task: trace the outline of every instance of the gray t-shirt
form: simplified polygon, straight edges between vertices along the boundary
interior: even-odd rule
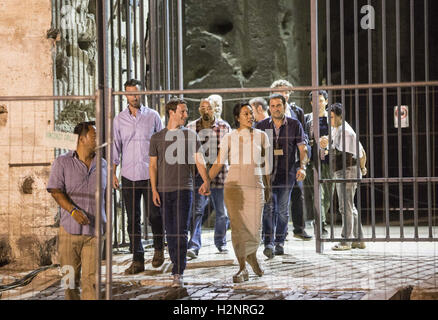
[[[157,157],[157,190],[160,192],[172,192],[187,189],[192,190],[195,165],[195,154],[198,152],[202,153],[201,144],[198,136],[195,131],[183,127],[175,130],[170,130],[166,128],[154,134],[151,139],[149,157]]]

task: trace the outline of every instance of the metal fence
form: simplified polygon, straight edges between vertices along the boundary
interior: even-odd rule
[[[371,236],[350,240],[355,241],[437,241],[433,228],[436,211],[436,131],[435,127],[436,117],[434,107],[436,84],[429,79],[429,1],[409,1],[409,21],[404,20],[404,24],[409,23],[409,42],[402,47],[401,42],[400,0],[390,1],[353,1],[353,11],[348,13],[354,17],[350,24],[346,23],[346,5],[343,0],[337,1],[325,0],[326,28],[325,40],[327,53],[326,72],[320,69],[318,63],[318,7],[323,1],[311,0],[312,26],[312,83],[315,88],[320,84],[319,75],[324,74],[328,84],[332,86],[333,56],[338,55],[340,63],[340,85],[346,85],[346,68],[355,72],[349,72],[348,80],[356,85],[339,90],[328,90],[331,101],[337,100],[347,107],[349,114],[344,110],[343,119],[349,117],[349,122],[355,129],[358,138],[357,143],[366,141],[365,146],[369,161],[369,178],[351,180],[358,183],[357,200],[358,218],[360,222],[364,212],[363,207],[363,189],[366,188],[367,194],[366,198],[371,207],[367,211],[371,218]],[[390,113],[396,106],[409,105],[410,115],[410,129],[404,129],[401,125],[402,116],[400,111],[395,120],[400,125],[395,129],[390,127]],[[335,237],[333,227],[334,213],[332,204],[330,215],[332,224],[330,238],[325,240],[321,236],[321,224],[318,220],[316,248],[318,252],[323,252],[323,242],[342,241],[343,239]],[[365,5],[374,20],[375,26],[359,29],[359,4]],[[399,236],[390,236],[390,211],[399,213]],[[409,238],[405,233],[405,217],[408,211],[413,211],[414,234]],[[397,86],[387,85],[389,62],[395,65]],[[419,218],[424,210],[427,214],[427,234],[419,234]],[[334,182],[347,182],[348,180],[318,179],[320,172],[315,173],[315,195],[319,190],[319,184]],[[383,237],[379,237],[376,232],[376,220],[382,213],[385,231]],[[367,52],[366,68],[360,68],[359,50]],[[402,54],[410,63],[408,74],[402,72]],[[424,46],[424,55],[421,63],[415,53],[417,46]],[[331,16],[331,9],[339,4],[339,22]],[[379,74],[374,73],[373,58],[381,60]],[[353,30],[353,40],[346,44],[346,28]],[[383,41],[377,47],[381,49],[376,53],[376,31]],[[331,31],[336,27],[339,34],[339,39],[333,40]],[[313,117],[318,116],[316,100],[313,106]],[[354,56],[347,64],[346,50]],[[321,209],[319,197],[316,201],[319,218]],[[381,84],[377,85],[373,84],[374,79],[381,79]],[[319,129],[315,125],[315,137],[319,137]],[[380,20],[375,19],[375,12],[379,12]],[[395,25],[390,25],[388,19],[395,20]],[[395,45],[395,50],[388,50],[388,46]],[[395,35],[395,39],[389,39],[389,35]],[[367,78],[362,75],[366,69]],[[365,139],[359,139],[362,133]],[[412,198],[406,199],[408,193]],[[365,31],[368,37],[362,36]],[[376,196],[376,190],[381,193]],[[392,195],[395,190],[398,194]],[[395,205],[393,199],[398,201]]]
[[[351,25],[345,22],[345,2],[325,0],[325,35],[319,36],[319,29],[323,23],[318,18],[318,12],[324,1],[311,0],[311,34],[312,84],[307,87],[293,87],[294,92],[303,92],[327,90],[331,102],[339,101],[345,106],[343,118],[353,126],[357,134],[357,146],[362,142],[368,156],[369,178],[358,179],[320,179],[320,164],[318,160],[314,174],[314,189],[316,209],[316,252],[323,252],[325,242],[343,241],[335,236],[335,202],[333,198],[330,214],[331,226],[330,238],[324,239],[321,235],[321,207],[319,195],[321,185],[326,183],[354,181],[358,183],[357,199],[358,217],[362,221],[365,211],[371,227],[371,236],[349,240],[356,241],[438,241],[434,231],[437,198],[436,156],[437,116],[435,105],[437,81],[429,81],[429,23],[428,0],[416,1],[410,0],[410,40],[408,46],[401,46],[400,0],[395,0],[395,11],[387,11],[388,1],[353,1],[354,18]],[[152,90],[137,92],[144,96],[150,96],[149,106],[158,110],[170,95],[229,94],[264,94],[275,91],[269,88],[183,90],[182,29],[182,1],[149,1],[147,7],[145,1],[120,1],[101,2],[101,10],[97,10],[97,20],[106,27],[97,32],[98,39],[105,45],[99,51],[99,90],[95,97],[97,126],[99,130],[98,146],[106,145],[106,158],[110,163],[112,142],[111,132],[114,115],[122,111],[123,80],[139,76],[144,87]],[[109,165],[106,199],[108,221],[107,228],[113,228],[115,239],[112,243],[112,229],[107,229],[107,253],[106,299],[111,299],[112,246],[126,245],[124,233],[120,244],[118,239],[116,204],[122,200],[112,189],[112,173]],[[375,23],[382,40],[376,54],[374,29],[368,29],[366,40],[359,33],[359,4],[365,4],[379,9],[381,20]],[[408,104],[411,116],[409,129],[390,127],[394,107]],[[409,49],[410,57],[410,80],[403,76],[401,54]],[[424,45],[423,70],[419,77],[418,61],[413,48]],[[391,212],[398,213],[399,236],[391,236]],[[413,219],[414,233],[412,237],[406,237],[406,216],[409,211]],[[366,71],[367,77],[362,76],[364,70],[359,59],[359,50],[367,50]],[[391,84],[388,80],[388,62],[395,62],[396,77]],[[319,44],[325,39],[327,54],[326,61],[320,59]],[[395,34],[395,53],[388,51],[388,34]],[[372,66],[377,54],[382,63],[378,76]],[[419,30],[416,12],[421,7],[423,14],[423,28]],[[332,16],[330,9],[339,4],[340,16],[338,21]],[[347,42],[345,36],[346,26],[353,30],[353,41]],[[314,119],[318,118],[318,107],[315,99],[312,108]],[[388,15],[395,19],[395,28],[388,28]],[[339,29],[339,38],[333,39],[335,23]],[[315,141],[319,139],[319,125],[314,127]],[[100,293],[101,274],[99,267],[97,292]],[[383,223],[384,234],[380,237],[378,223]],[[416,38],[416,32],[425,35],[422,42]],[[144,216],[144,233],[147,238],[147,220]],[[425,236],[419,231],[423,225],[428,229]],[[100,147],[97,154],[99,160],[104,155]],[[397,112],[397,122],[401,124],[401,113]],[[339,58],[339,65],[334,65],[335,55]],[[99,204],[104,195],[96,194]],[[334,78],[333,69],[341,71]],[[63,97],[50,97],[54,100],[63,100]],[[324,78],[326,85],[322,85],[320,78]],[[325,71],[319,65],[326,65]],[[406,195],[413,195],[408,200]],[[125,216],[122,210],[121,219]]]

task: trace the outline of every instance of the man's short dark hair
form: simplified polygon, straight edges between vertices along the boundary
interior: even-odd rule
[[[286,107],[286,100],[283,95],[276,93],[272,94],[271,94],[269,98],[269,103],[270,105],[270,101],[274,99],[281,99],[282,102],[285,107]]]
[[[328,95],[327,91],[323,90],[319,90],[318,92],[318,96],[321,95],[323,95],[325,100],[328,100]],[[311,102],[312,100],[312,95],[313,91],[311,91],[309,95],[309,98]]]
[[[184,100],[180,98],[176,97],[172,97],[166,104],[166,113],[169,117],[170,115],[169,111],[171,110],[175,112],[176,112],[177,108],[177,107],[179,104],[183,104],[187,105],[187,102]]]
[[[340,116],[342,117],[342,113],[343,107],[341,103],[335,103],[330,106],[329,110],[335,114],[335,115]]]
[[[134,79],[130,79],[125,82],[124,87],[126,90],[126,87],[130,87],[141,86],[142,83],[138,80]]]
[[[250,100],[249,103],[252,107],[253,103],[256,107],[261,106],[263,110],[263,111],[267,111],[268,107],[268,105],[265,99],[261,97],[257,97]]]
[[[74,129],[74,134],[78,134],[80,136],[86,136],[90,129],[90,127],[95,126],[95,121],[88,121],[86,122],[82,122],[76,125],[76,126]]]

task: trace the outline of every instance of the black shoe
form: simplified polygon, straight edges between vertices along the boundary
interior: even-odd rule
[[[138,261],[133,261],[130,267],[129,267],[125,270],[125,274],[129,275],[132,274],[136,274],[144,271],[145,270],[144,266],[144,262]]]
[[[283,245],[276,245],[275,248],[275,255],[284,255],[284,250]]]
[[[328,236],[328,231],[324,228],[322,228],[322,235],[321,233],[322,237],[323,237],[327,238]]]
[[[295,233],[294,236],[296,238],[304,241],[308,241],[312,239],[312,236],[309,235],[304,231],[300,233]]]
[[[221,253],[228,253],[228,250],[226,246],[224,245],[225,246],[221,246],[217,247],[218,251]]]

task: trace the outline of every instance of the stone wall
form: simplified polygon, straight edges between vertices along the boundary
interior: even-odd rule
[[[54,153],[52,149],[44,147],[43,139],[46,129],[53,127],[53,102],[0,102],[0,262],[0,266],[12,262],[29,267],[51,263],[56,229],[51,227],[56,210],[55,204],[45,189],[50,167],[46,165],[35,165],[52,162]],[[0,2],[0,10],[2,17],[0,21],[0,72],[2,76],[0,82],[0,96],[23,95],[53,95],[52,53],[55,49],[53,40],[47,38],[46,33],[51,24],[51,0],[33,0],[19,1],[8,0]]]
[[[307,85],[311,84],[310,53],[310,10],[309,1],[305,0],[290,1],[286,0],[263,0],[259,1],[243,0],[203,1],[187,0],[185,9],[184,68],[184,85],[186,89],[203,88],[218,88],[269,87],[273,81],[281,78],[289,80],[294,86]],[[224,108],[224,118],[231,122],[231,111],[233,103],[227,103]],[[243,95],[224,95],[224,98],[237,98]],[[197,107],[193,107],[194,119],[197,115]]]

